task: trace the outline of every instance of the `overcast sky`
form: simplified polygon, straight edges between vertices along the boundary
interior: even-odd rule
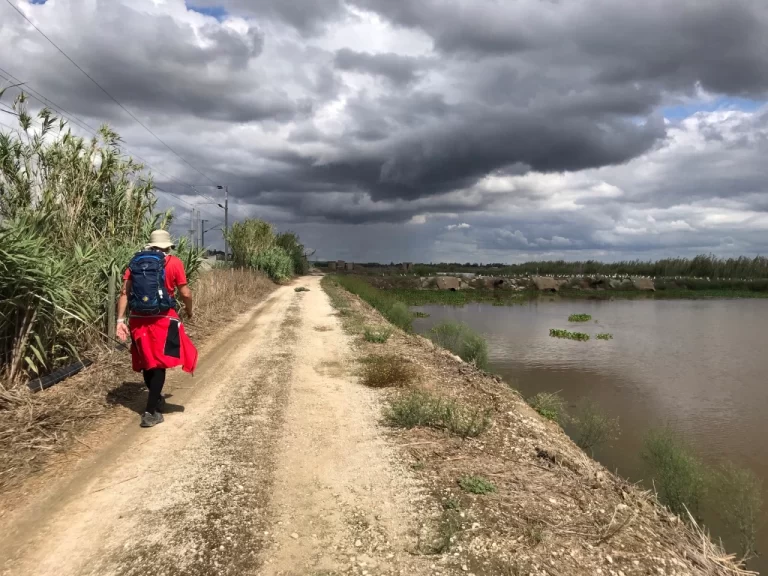
[[[59,0],[11,0],[64,51],[187,162],[183,162],[116,105],[3,0],[0,5],[0,84],[9,73],[93,127],[107,121],[122,135],[128,148],[153,166],[157,186],[193,203],[222,198],[211,182],[230,186],[230,220],[252,216],[267,218],[281,230],[296,230],[319,257],[364,261],[458,261],[515,262],[533,259],[643,259],[712,252],[719,255],[768,254],[768,5],[765,0],[313,0]],[[189,206],[161,192],[161,204],[176,206],[176,234],[189,228]],[[207,203],[200,206],[211,227],[223,218],[221,209]],[[220,232],[207,235],[214,245],[221,246]],[[13,117],[0,113],[0,123],[10,124]]]

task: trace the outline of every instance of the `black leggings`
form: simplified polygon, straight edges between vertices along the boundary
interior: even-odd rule
[[[166,369],[158,369],[144,370],[143,375],[145,383],[149,391],[146,409],[146,413],[155,414],[157,407],[165,381],[166,373]]]

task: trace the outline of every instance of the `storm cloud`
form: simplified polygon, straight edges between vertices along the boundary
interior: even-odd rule
[[[0,6],[0,85],[21,82],[92,127],[108,121],[122,135],[130,151],[147,159],[158,184],[163,205],[175,206],[181,223],[188,217],[190,204],[200,203],[210,219],[221,217],[206,197],[220,193],[212,183],[228,184],[234,217],[261,216],[306,235],[321,258],[509,261],[540,257],[609,259],[709,252],[754,254],[768,249],[765,157],[768,152],[768,3],[756,0],[621,1],[371,0],[200,0],[195,2],[136,0],[64,0],[42,3],[14,0],[21,10],[109,92],[163,140],[161,144],[77,70],[8,5]],[[384,242],[372,247],[368,234]],[[10,105],[13,89],[1,101]]]

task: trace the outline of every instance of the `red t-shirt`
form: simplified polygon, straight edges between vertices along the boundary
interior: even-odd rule
[[[178,257],[171,255],[165,255],[165,284],[167,292],[175,297],[175,292],[178,287],[188,284],[183,264]],[[130,278],[130,269],[127,269],[123,277],[124,282]]]

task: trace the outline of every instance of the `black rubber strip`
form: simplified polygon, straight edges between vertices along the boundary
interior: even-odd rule
[[[76,374],[84,368],[90,366],[93,362],[87,359],[83,359],[63,368],[58,369],[46,376],[32,380],[28,384],[29,389],[33,392],[38,392],[48,388],[67,378]]]

